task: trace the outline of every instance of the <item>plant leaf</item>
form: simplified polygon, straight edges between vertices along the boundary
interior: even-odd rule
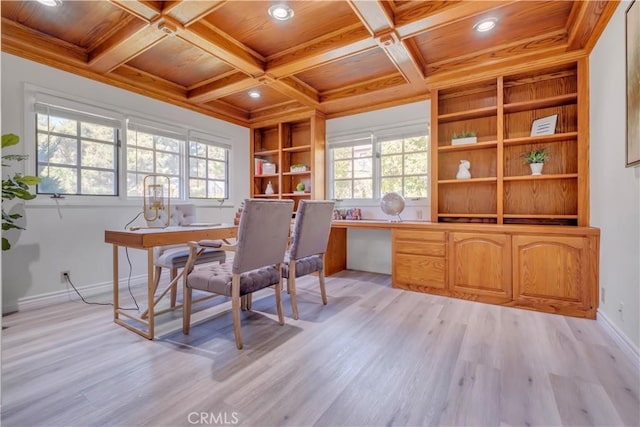
[[[13,178],[18,182],[28,185],[35,185],[41,182],[41,178],[34,176],[27,175],[25,176],[21,176]]]
[[[9,133],[11,134],[3,134],[2,137],[2,143],[1,148],[5,148],[10,146],[17,145],[19,142],[19,138],[17,135],[13,134]]]
[[[12,154],[8,154],[3,156],[2,157],[3,160],[18,161],[22,161],[28,159],[28,155]],[[9,165],[5,165],[3,166],[7,166]]]
[[[2,240],[2,249],[3,251],[8,250],[12,247],[11,246],[9,242],[6,238],[3,237]]]

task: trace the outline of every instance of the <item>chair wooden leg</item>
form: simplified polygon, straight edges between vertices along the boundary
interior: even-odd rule
[[[296,272],[296,266],[295,261],[289,261],[289,276],[287,279],[287,287],[290,299],[292,310],[293,319],[298,320],[299,316],[297,303],[295,282]]]
[[[192,289],[187,287],[185,280],[185,284],[183,287],[183,334],[189,334],[190,328],[190,323],[192,300]]]
[[[176,305],[177,293],[177,283],[174,283],[171,288],[170,305],[174,309]],[[172,268],[170,274],[170,280],[173,281],[177,276],[177,270],[176,268]]]
[[[240,284],[239,275],[234,274],[232,280],[232,310],[234,329],[234,333],[235,337],[236,345],[238,349],[242,349],[243,346],[241,337],[240,324]]]
[[[252,294],[247,294],[246,297],[246,308],[247,310],[251,310],[252,308]]]
[[[327,299],[325,287],[325,280],[324,271],[322,270],[320,271],[319,272],[319,281],[321,294],[322,300],[323,305],[327,305]]]
[[[275,293],[277,310],[279,322],[280,325],[284,325],[284,320],[282,302],[282,297],[281,293],[283,285],[283,281],[281,269],[281,265],[278,265],[279,275],[280,279],[278,284],[274,288]]]

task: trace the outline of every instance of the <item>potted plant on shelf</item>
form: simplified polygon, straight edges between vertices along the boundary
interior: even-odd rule
[[[451,145],[459,145],[477,143],[477,131],[463,131],[465,132],[453,133],[451,137]]]
[[[290,167],[290,172],[305,172],[308,170],[308,166],[304,164],[292,164]]]
[[[548,159],[549,155],[544,148],[539,148],[523,153],[524,160],[530,165],[532,175],[541,175],[542,168],[544,164]]]

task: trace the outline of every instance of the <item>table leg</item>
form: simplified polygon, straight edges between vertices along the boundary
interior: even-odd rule
[[[154,269],[153,248],[149,248],[147,251],[148,275],[148,289],[147,293],[148,301],[147,305],[148,309],[148,339],[154,339],[154,294],[155,290],[154,281]]]
[[[118,252],[119,247],[114,244],[113,247],[113,299],[114,321],[118,319],[119,307],[119,273],[118,256]]]

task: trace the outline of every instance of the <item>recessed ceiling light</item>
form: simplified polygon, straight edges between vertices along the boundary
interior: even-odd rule
[[[283,4],[276,4],[269,7],[268,12],[270,16],[277,20],[284,21],[291,19],[294,15],[294,11],[288,6]]]
[[[261,93],[257,90],[250,90],[248,93],[249,97],[256,99],[261,97]]]
[[[480,21],[473,26],[474,30],[478,32],[486,32],[491,30],[494,29],[497,23],[497,18],[488,18],[481,21]]]
[[[36,0],[40,3],[46,6],[51,7],[57,7],[62,5],[62,0]]]

